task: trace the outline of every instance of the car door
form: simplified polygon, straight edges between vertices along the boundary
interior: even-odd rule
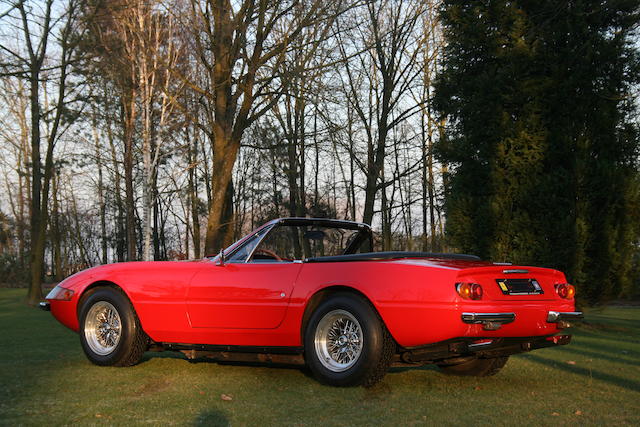
[[[187,295],[187,308],[191,326],[197,328],[254,329],[264,329],[277,328],[284,318],[291,293],[302,264],[297,262],[259,263],[226,263],[220,266],[212,262],[197,273],[192,280]]]

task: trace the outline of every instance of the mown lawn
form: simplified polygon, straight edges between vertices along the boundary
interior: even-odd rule
[[[640,309],[619,307],[589,312],[586,325],[574,329],[574,343],[564,348],[546,349],[512,357],[503,371],[491,378],[466,378],[445,376],[433,367],[406,369],[394,368],[380,384],[370,389],[359,388],[341,389],[322,386],[299,369],[222,365],[211,362],[193,363],[174,353],[149,353],[143,363],[131,368],[107,368],[94,366],[85,359],[76,334],[61,326],[49,314],[23,305],[25,290],[0,289],[0,425],[112,424],[197,425],[420,425],[431,424],[514,425],[583,424],[640,425]],[[224,401],[223,394],[232,398]]]

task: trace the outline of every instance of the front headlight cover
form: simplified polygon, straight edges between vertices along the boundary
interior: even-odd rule
[[[57,285],[48,293],[45,299],[49,300],[53,300],[70,301],[75,293],[73,290]]]

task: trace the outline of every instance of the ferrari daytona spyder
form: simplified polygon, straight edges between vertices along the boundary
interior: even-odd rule
[[[540,348],[568,344],[571,336],[561,332],[583,314],[575,310],[574,289],[559,270],[488,262],[471,255],[413,252],[371,252],[374,235],[367,224],[330,219],[284,218],[269,222],[214,256],[194,261],[117,263],[86,269],[60,282],[40,305],[64,325],[79,333],[81,346],[89,360],[98,365],[129,366],[138,363],[146,351],[181,351],[189,358],[209,357],[219,361],[232,361],[306,364],[319,381],[336,386],[372,385],[383,378],[391,364],[414,365],[435,363],[447,374],[484,376],[496,374],[511,355]]]

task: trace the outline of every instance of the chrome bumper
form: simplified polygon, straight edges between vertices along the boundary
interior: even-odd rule
[[[490,330],[490,331],[499,329],[503,324],[507,324],[513,322],[516,316],[515,313],[479,313],[463,312],[461,316],[463,322],[469,324],[482,324],[484,330]]]
[[[583,312],[566,312],[548,311],[547,322],[550,323],[559,323],[565,321],[574,321],[583,319]]]
[[[39,305],[40,309],[44,310],[45,311],[49,311],[51,310],[50,305],[51,304],[47,301],[42,301],[44,302],[40,302]]]

